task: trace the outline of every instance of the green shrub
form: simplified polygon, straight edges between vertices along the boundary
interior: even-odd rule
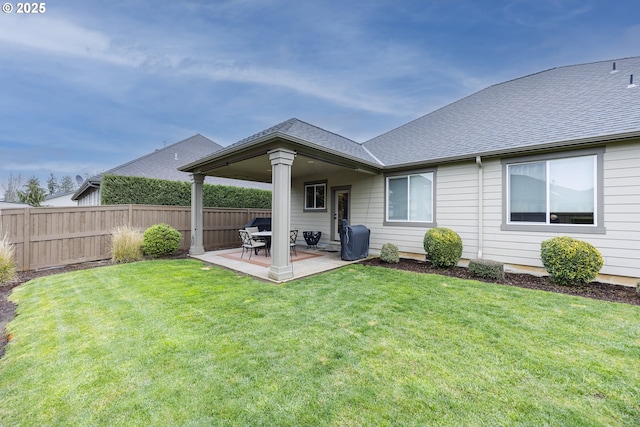
[[[383,262],[392,263],[399,263],[399,255],[398,248],[395,244],[387,243],[382,246],[381,251],[380,258]]]
[[[449,268],[455,266],[461,258],[463,246],[462,240],[459,235],[450,229],[442,227],[436,227],[428,230],[425,234],[423,243],[428,258],[434,267],[439,268]]]
[[[159,205],[188,206],[191,204],[191,184],[187,182],[127,176],[103,175],[101,183],[101,201],[102,205],[117,204],[136,204]],[[203,184],[203,207],[250,208],[271,209],[272,191],[266,190],[221,185]]]
[[[181,233],[169,225],[160,223],[162,224],[156,224],[148,228],[143,235],[142,246],[143,254],[158,257],[174,254],[179,248],[182,237]]]
[[[132,262],[141,260],[143,257],[142,246],[143,234],[140,232],[129,226],[121,226],[115,228],[112,232],[112,260],[115,262]]]
[[[559,284],[568,285],[579,283],[586,283],[594,279],[604,264],[603,259],[600,253],[594,246],[589,243],[566,236],[559,236],[542,242],[541,247],[541,259],[543,264],[553,281]]]
[[[10,243],[6,234],[0,238],[0,284],[9,282],[15,279],[16,275],[15,247]]]
[[[468,267],[469,271],[477,276],[488,279],[503,280],[505,276],[504,271],[504,264],[499,262],[495,261],[480,259],[475,259],[470,261]]]

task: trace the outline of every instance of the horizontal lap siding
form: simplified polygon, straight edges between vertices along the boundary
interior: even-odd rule
[[[604,218],[606,231],[606,236],[596,236],[592,242],[602,253],[605,259],[605,266],[602,273],[636,277],[640,277],[640,141],[633,142],[608,146],[605,153],[604,172],[604,195],[605,207]]]
[[[476,258],[478,248],[478,217],[479,213],[478,202],[478,166],[471,162],[440,166],[437,170],[437,200],[436,204],[437,212],[436,219],[438,227],[444,227],[449,228],[459,234],[463,241],[463,258]]]
[[[459,234],[463,240],[463,258],[475,257],[477,250],[477,221],[478,213],[477,166],[471,162],[463,163],[438,167],[436,174],[436,204],[435,219],[438,226],[450,228]],[[380,250],[384,243],[392,243],[398,246],[400,252],[414,254],[421,258],[424,254],[423,240],[428,227],[400,226],[383,226],[384,220],[385,184],[384,176],[380,175],[362,187],[374,196],[368,203],[367,225],[372,229],[371,242],[372,249]]]
[[[578,232],[572,233],[534,232],[502,231],[502,172],[500,160],[492,160],[484,163],[484,207],[485,211],[484,242],[484,257],[508,263],[542,267],[540,256],[540,245],[544,240],[560,235],[566,235],[592,243],[602,254],[606,263],[600,273],[621,276],[640,277],[640,167],[640,143],[636,142],[614,144],[607,146],[604,156],[604,223],[607,234],[582,234]]]
[[[43,268],[97,260],[109,259],[111,255],[111,235],[115,227],[128,224],[141,231],[156,223],[166,223],[180,231],[183,237],[181,245],[182,250],[190,247],[191,207],[131,205],[112,206],[41,208],[9,209],[0,211],[0,226],[16,249],[16,258],[18,270]],[[220,209],[206,208],[203,213],[204,245],[207,250],[238,245],[238,230],[252,218],[258,216],[271,216],[271,210],[237,209]]]
[[[333,206],[332,189],[336,187],[350,187],[350,214],[349,223],[353,225],[360,224],[367,224],[377,221],[375,209],[372,205],[377,203],[377,192],[374,188],[376,177],[360,173],[347,171],[335,174],[330,177],[320,176],[307,177],[302,180],[296,180],[292,181],[291,205],[291,228],[299,230],[298,241],[304,243],[302,231],[322,231],[321,243],[331,243],[332,210]],[[323,181],[327,179],[326,212],[304,212],[304,183],[309,182]]]

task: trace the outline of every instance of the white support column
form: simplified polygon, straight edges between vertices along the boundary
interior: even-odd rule
[[[290,260],[290,251],[289,236],[290,230],[291,188],[291,169],[295,156],[295,152],[283,149],[279,149],[268,152],[272,167],[272,239],[271,250],[272,262],[268,274],[270,278],[279,281],[288,279],[293,277],[293,271]]]
[[[205,176],[202,174],[193,173],[192,178],[191,207],[191,243],[189,251],[189,255],[200,255],[204,253],[203,238],[203,184]]]

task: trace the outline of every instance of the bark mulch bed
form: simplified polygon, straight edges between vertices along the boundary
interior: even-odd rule
[[[506,285],[574,295],[590,298],[614,302],[640,305],[640,295],[634,288],[597,282],[575,286],[563,286],[554,284],[548,277],[540,277],[524,274],[505,273],[505,280],[496,283]],[[5,327],[15,316],[15,306],[7,299],[13,288],[34,278],[71,271],[93,268],[111,264],[111,261],[99,261],[70,265],[58,268],[20,272],[16,281],[0,286],[0,358],[4,353],[4,347],[7,342]],[[383,262],[377,257],[359,262],[364,265],[380,266],[422,273],[438,274],[465,279],[485,281],[495,283],[497,282],[493,280],[485,280],[474,275],[465,268],[457,267],[445,270],[432,268],[429,262],[402,258],[398,264],[391,264]],[[180,258],[187,257],[184,253],[174,256]]]
[[[422,273],[437,274],[465,279],[481,281],[538,290],[574,295],[583,297],[627,304],[640,305],[640,294],[632,287],[594,282],[570,286],[557,285],[546,276],[542,277],[527,274],[505,273],[505,279],[500,281],[484,279],[473,274],[467,268],[459,267],[448,269],[437,269],[432,267],[430,262],[401,258],[398,264],[383,263],[379,258],[372,258],[361,262],[361,264],[392,268]]]

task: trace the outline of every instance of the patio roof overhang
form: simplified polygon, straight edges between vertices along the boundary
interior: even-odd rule
[[[271,135],[265,139],[252,142],[246,145],[235,145],[180,168],[181,171],[219,177],[238,179],[270,183],[272,179],[272,169],[268,153],[273,150],[280,149],[296,152],[296,158],[291,167],[291,178],[296,179],[321,175],[329,176],[345,169],[375,175],[382,171],[381,165],[355,158],[343,153],[335,152],[318,145],[287,135]]]
[[[278,132],[243,143],[236,144],[205,158],[182,167],[178,170],[191,173],[193,177],[191,209],[192,216],[191,227],[192,244],[189,251],[191,255],[200,255],[204,253],[202,234],[202,184],[206,175],[272,183],[272,242],[271,261],[268,276],[277,281],[287,280],[294,277],[290,259],[290,239],[291,187],[293,179],[303,179],[308,176],[316,179],[320,176],[325,177],[347,170],[375,175],[382,171],[381,165],[368,162],[341,152],[336,152],[319,145]]]

